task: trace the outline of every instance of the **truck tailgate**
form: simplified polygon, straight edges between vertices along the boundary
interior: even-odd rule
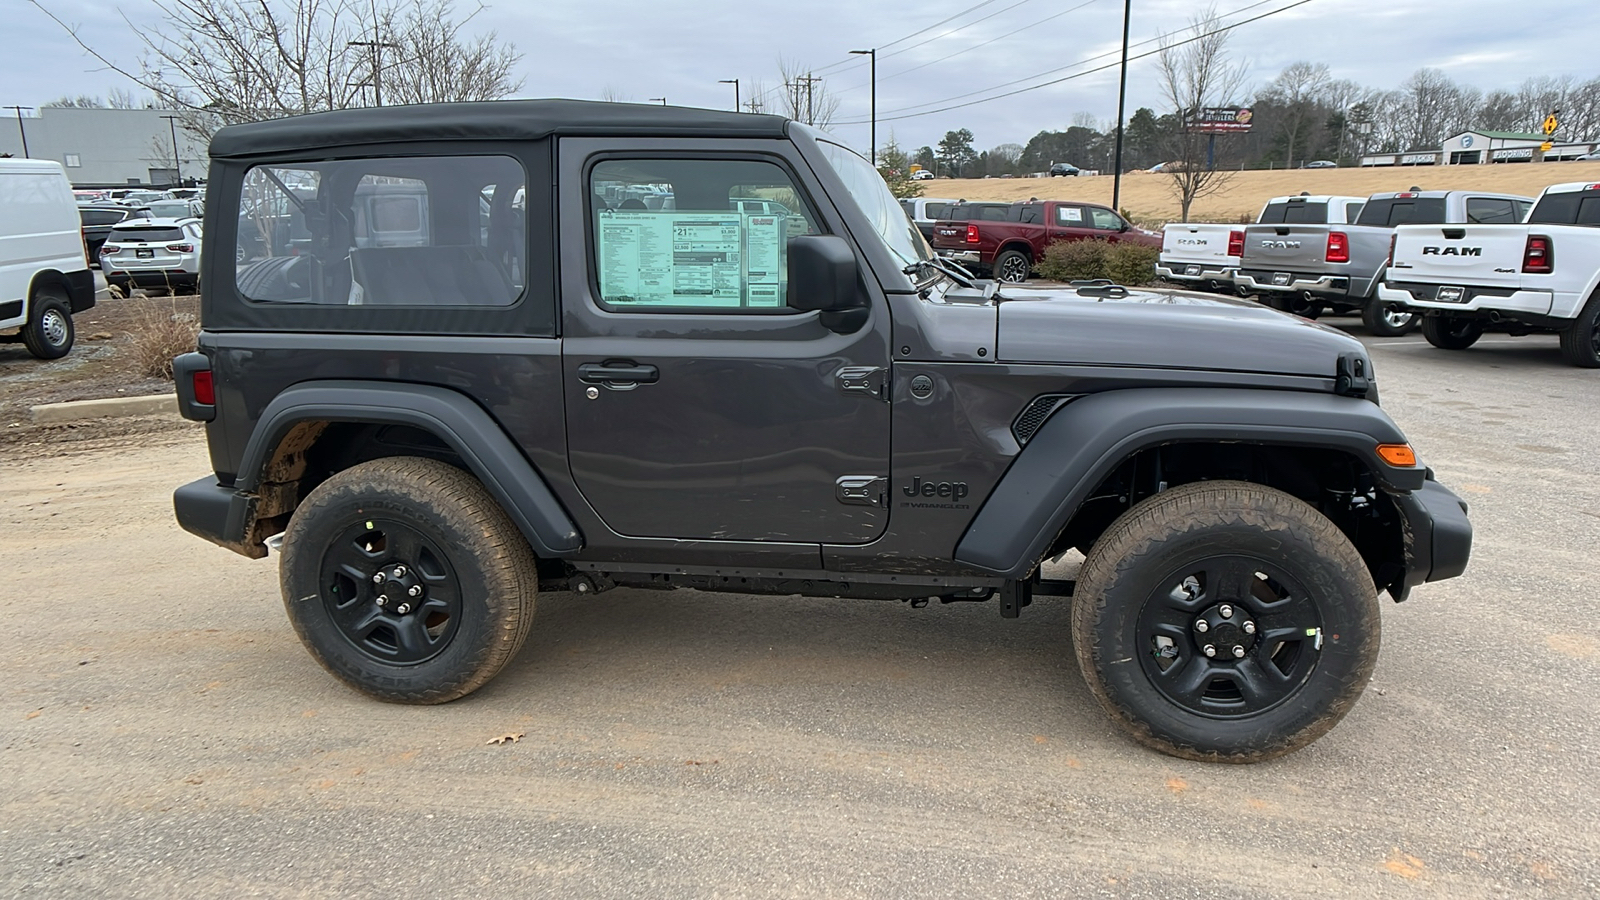
[[[1530,225],[1402,225],[1395,229],[1394,257],[1387,279],[1393,282],[1413,282],[1431,284],[1515,288],[1521,281],[1520,271]]]
[[[1241,268],[1280,272],[1317,272],[1323,269],[1330,226],[1324,225],[1296,224],[1292,225],[1254,225],[1246,229]]]
[[[1200,264],[1214,267],[1236,265],[1238,261],[1227,254],[1230,233],[1236,228],[1227,225],[1207,224],[1169,224],[1164,227],[1160,256],[1163,261]]]

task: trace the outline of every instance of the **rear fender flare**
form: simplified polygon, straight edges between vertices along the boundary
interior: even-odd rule
[[[429,432],[449,446],[507,513],[538,555],[548,558],[570,556],[582,548],[581,534],[547,484],[502,428],[477,403],[461,393],[437,386],[354,381],[316,381],[300,383],[280,393],[263,411],[245,449],[234,489],[246,494],[256,492],[281,442],[294,426],[307,422],[339,422],[407,425]]]
[[[1031,571],[1095,486],[1133,453],[1160,445],[1188,441],[1255,444],[1335,449],[1358,457],[1374,472],[1385,491],[1403,492],[1421,489],[1427,472],[1423,467],[1399,468],[1386,465],[1376,453],[1376,444],[1405,443],[1404,434],[1374,402],[1331,394],[1243,389],[1149,389],[1114,390],[1080,398],[1059,409],[1034,433],[985,502],[957,544],[956,561],[1017,579]]]

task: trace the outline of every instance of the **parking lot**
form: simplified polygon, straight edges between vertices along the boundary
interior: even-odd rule
[[[202,434],[183,424],[154,437],[32,450],[0,470],[8,639],[0,667],[0,893],[13,896],[431,894],[637,896],[1019,897],[1580,896],[1600,895],[1600,836],[1592,800],[1600,772],[1600,600],[1589,573],[1600,538],[1600,378],[1562,363],[1552,337],[1487,337],[1467,353],[1440,352],[1415,336],[1370,341],[1385,405],[1441,479],[1471,502],[1477,544],[1467,576],[1418,589],[1404,605],[1386,602],[1382,659],[1364,699],[1334,732],[1295,756],[1247,768],[1188,763],[1147,752],[1119,734],[1086,693],[1071,653],[1066,603],[1043,598],[1010,622],[991,604],[932,605],[618,590],[592,597],[547,595],[524,653],[487,688],[438,708],[381,705],[348,691],[315,666],[285,622],[272,561],[251,562],[180,532],[171,517],[171,489],[209,469]]]

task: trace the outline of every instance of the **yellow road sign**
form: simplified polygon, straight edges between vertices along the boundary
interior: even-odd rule
[[[1543,126],[1543,133],[1546,135],[1553,135],[1558,128],[1558,120],[1555,114],[1551,113],[1544,121]]]
[[[1541,144],[1540,148],[1542,152],[1548,152],[1552,149],[1553,145],[1552,143],[1547,141]]]

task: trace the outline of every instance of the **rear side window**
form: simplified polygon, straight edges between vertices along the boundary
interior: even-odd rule
[[[1516,224],[1520,221],[1512,201],[1508,199],[1473,197],[1467,200],[1466,207],[1467,223],[1472,224]]]
[[[1355,223],[1361,214],[1365,205],[1364,201],[1360,202],[1351,202],[1347,204],[1344,222]]]
[[[1262,216],[1259,224],[1326,224],[1328,208],[1327,203],[1295,202],[1289,202],[1269,204]]]
[[[83,225],[92,226],[112,225],[122,221],[127,216],[123,211],[95,209],[80,209],[80,217]]]
[[[1528,224],[1573,225],[1600,225],[1600,191],[1584,191],[1580,192],[1549,193],[1540,198],[1528,219]]]
[[[1013,207],[1011,220],[1026,224],[1039,224],[1042,220],[1041,209],[1038,205],[1028,204]]]
[[[524,195],[526,176],[517,160],[501,156],[426,157],[342,160],[280,166],[257,166],[247,170],[237,207],[236,276],[240,293],[258,302],[366,306],[508,306],[520,299],[527,281],[525,205],[514,201]]]
[[[1384,227],[1391,227],[1403,224],[1443,224],[1445,217],[1445,198],[1418,198],[1389,198],[1370,200],[1363,209],[1357,224]]]
[[[108,238],[108,242],[154,242],[181,241],[185,235],[180,227],[115,227],[111,232]]]

